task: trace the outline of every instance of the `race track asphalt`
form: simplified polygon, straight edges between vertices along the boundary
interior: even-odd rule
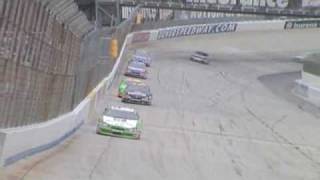
[[[299,78],[302,65],[293,60],[293,56],[320,50],[320,29],[296,30],[284,32],[252,32],[228,34],[208,35],[167,40],[137,45],[131,48],[144,48],[152,54],[153,61],[147,82],[150,86],[154,97],[153,106],[127,105],[138,110],[144,122],[144,128],[141,140],[131,140],[95,135],[96,119],[91,119],[74,135],[56,148],[28,158],[6,168],[7,178],[11,180],[19,179],[34,180],[180,180],[295,180],[320,180],[320,112],[318,108],[294,96],[291,92],[294,80]],[[208,66],[189,61],[188,59],[194,50],[202,50],[210,53],[211,62]],[[111,89],[110,94],[106,99],[106,105],[122,104],[116,96],[117,85],[122,76],[119,76]]]

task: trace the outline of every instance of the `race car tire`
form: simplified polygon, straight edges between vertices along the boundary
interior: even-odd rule
[[[141,138],[141,133],[138,133],[136,137],[136,140],[140,140]]]

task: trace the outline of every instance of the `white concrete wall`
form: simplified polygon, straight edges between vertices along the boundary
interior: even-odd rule
[[[293,93],[298,96],[311,103],[315,105],[320,107],[320,89],[316,87],[315,87],[311,84],[306,82],[302,79],[298,79],[300,80],[296,80],[294,90],[293,88]]]
[[[174,30],[178,28],[191,27],[195,27],[205,25],[229,24],[236,23],[237,27],[235,32],[226,32],[229,33],[243,32],[254,31],[265,31],[284,30],[288,31],[291,29],[285,29],[286,22],[291,22],[291,24],[296,24],[297,22],[301,22],[320,21],[320,19],[315,18],[311,19],[310,18],[308,19],[301,19],[281,20],[270,20],[254,21],[234,22],[218,23],[202,24],[190,25],[176,26],[164,28],[162,28],[155,30],[150,30],[151,33],[149,41],[154,40],[158,40],[158,35],[159,31],[168,30]],[[209,33],[212,34],[218,34],[216,33]],[[224,33],[222,32],[217,32],[220,33]],[[147,31],[142,31],[145,32]]]
[[[275,20],[271,21],[258,21],[244,22],[240,22],[239,24],[236,32],[251,31],[265,31],[280,30],[284,29],[284,21],[278,20]]]
[[[52,147],[64,139],[71,133],[81,126],[88,117],[89,109],[89,99],[85,99],[85,100],[81,102],[75,110],[45,123],[36,124],[21,128],[15,128],[3,130],[2,133],[6,134],[6,136],[2,151],[2,164],[6,165],[10,164],[23,157]]]
[[[315,105],[320,107],[320,77],[303,71],[301,71],[302,79],[296,80],[295,86],[293,92],[298,96]]]
[[[320,89],[320,77],[303,71],[301,72],[302,76],[302,81],[304,81],[304,83],[308,84],[314,87],[315,88]]]

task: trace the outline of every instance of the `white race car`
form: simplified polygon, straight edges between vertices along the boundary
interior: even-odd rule
[[[96,130],[97,134],[107,135],[133,139],[140,139],[141,132],[142,128],[142,121],[141,121],[138,113],[134,109],[123,107],[117,107],[113,106],[110,108],[106,108],[106,109],[102,116],[98,121],[97,128]]]
[[[136,50],[132,58],[132,60],[144,63],[147,67],[150,67],[151,65],[151,58],[150,54],[143,50]]]
[[[190,60],[193,61],[198,62],[204,64],[209,64],[209,60],[208,59],[209,55],[206,53],[201,51],[197,51],[195,52],[191,55]]]

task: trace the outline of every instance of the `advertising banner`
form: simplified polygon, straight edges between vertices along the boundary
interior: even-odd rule
[[[238,0],[240,1],[234,0],[186,0],[186,3],[192,3],[196,4],[201,3],[207,3],[223,5],[237,5],[244,6],[261,7],[272,7],[283,8],[287,8],[289,5],[289,0]],[[315,1],[317,0],[314,0]]]
[[[150,32],[136,32],[138,33],[134,33],[133,36],[131,44],[132,43],[146,42],[149,41],[150,36]]]
[[[320,28],[320,20],[305,20],[303,21],[286,21],[284,29],[298,29],[315,28]]]
[[[203,34],[223,33],[224,32],[235,32],[237,28],[237,23],[219,23],[215,24],[205,24],[189,26],[185,26],[168,28],[159,30],[158,37],[157,39],[163,39],[179,37],[183,36],[187,36]]]
[[[302,3],[302,7],[320,7],[320,0],[303,0]]]
[[[208,19],[217,18],[234,17],[251,17],[255,15],[249,14],[231,13],[217,12],[199,11],[192,11],[180,10],[176,10],[174,16],[175,16],[174,19],[188,19],[186,20],[193,19]]]
[[[149,8],[141,8],[140,11],[143,16],[144,19],[153,20],[165,20],[170,19],[173,15],[173,10],[167,9]],[[121,9],[121,15],[122,20],[123,20],[127,19],[134,10],[136,8],[133,6],[122,6]]]

